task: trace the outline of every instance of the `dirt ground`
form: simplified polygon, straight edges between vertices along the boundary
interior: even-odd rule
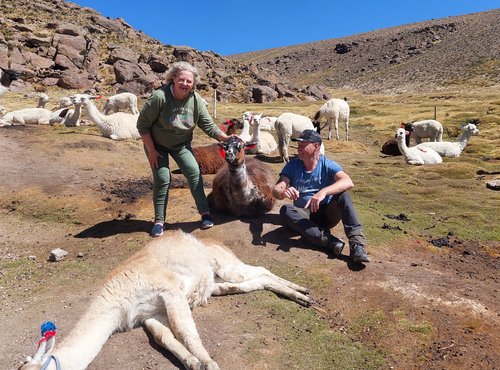
[[[271,309],[259,310],[255,303],[262,299],[271,302],[281,299],[271,293],[257,292],[246,295],[213,298],[208,306],[195,308],[193,314],[206,348],[223,369],[285,369],[275,354],[298,350],[287,347],[290,333],[300,336],[315,335],[296,326],[293,315],[296,310],[310,310],[318,321],[328,323],[331,332],[348,335],[358,317],[368,311],[380,312],[383,317],[396,317],[399,311],[406,319],[429,323],[432,332],[419,342],[414,336],[391,330],[384,335],[375,335],[368,323],[356,340],[372,349],[379,348],[385,360],[381,368],[464,369],[499,369],[499,246],[495,241],[479,242],[448,237],[432,240],[433,248],[421,241],[403,237],[384,246],[368,247],[372,262],[365,265],[352,265],[348,258],[336,258],[306,243],[280,226],[277,214],[280,203],[268,214],[260,218],[239,220],[223,214],[215,214],[216,225],[211,230],[199,231],[199,219],[191,197],[179,178],[179,188],[171,189],[168,213],[169,229],[179,228],[197,235],[207,235],[225,243],[246,263],[260,265],[311,288],[311,294],[317,303],[315,308],[300,308],[290,302],[290,316],[275,315]],[[27,355],[32,355],[39,336],[39,324],[50,319],[58,324],[60,338],[68,333],[91,299],[99,283],[110,270],[150,240],[149,233],[152,212],[150,175],[140,142],[116,142],[103,138],[91,129],[28,126],[3,128],[0,134],[0,212],[1,216],[0,229],[0,369],[16,369]],[[157,346],[141,327],[128,332],[112,335],[89,369],[175,369],[183,367],[172,355]],[[55,248],[65,249],[68,254],[62,262],[47,262],[48,254]],[[278,328],[274,337],[268,337],[269,328]],[[270,163],[275,169],[282,168],[280,163]],[[324,280],[307,281],[316,275]],[[205,176],[206,183],[210,186],[211,176]]]

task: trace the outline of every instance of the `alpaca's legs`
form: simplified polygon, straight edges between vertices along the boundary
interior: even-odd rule
[[[275,275],[265,268],[258,266],[252,266],[245,264],[234,256],[219,252],[215,258],[219,267],[215,271],[218,276],[226,282],[222,283],[217,283],[211,295],[223,295],[243,293],[259,290],[266,289],[282,295],[302,305],[307,306],[313,303],[312,299],[302,293],[308,293],[308,289]]]
[[[187,369],[197,369],[201,366],[199,360],[188,351],[174,336],[171,330],[162,323],[160,321],[160,317],[155,318],[150,318],[145,320],[143,324],[146,328],[153,336],[156,342],[171,352],[176,358],[180,360]],[[163,320],[166,320],[165,315]]]
[[[159,295],[163,300],[166,308],[169,325],[174,336],[180,342],[200,361],[204,369],[218,370],[219,368],[215,361],[212,359],[203,345],[192,316],[191,310],[187,301],[183,296],[163,293]]]
[[[340,139],[339,135],[338,122],[338,117],[336,117],[335,120],[335,125],[336,139],[338,140]]]
[[[246,293],[257,290],[262,290],[264,289],[269,290],[286,297],[304,306],[309,306],[314,302],[311,298],[289,287],[271,276],[261,276],[256,278],[239,283],[223,282],[225,283],[217,283],[214,288],[212,295],[225,295],[242,293]]]
[[[347,118],[345,122],[346,137],[346,141],[349,141],[349,119]]]
[[[282,146],[280,152],[282,160],[286,163],[289,161],[289,157],[288,148],[290,140],[290,137],[286,137],[282,139]]]

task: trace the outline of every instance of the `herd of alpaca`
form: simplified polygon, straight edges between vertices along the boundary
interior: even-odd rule
[[[206,305],[209,297],[243,293],[267,289],[307,307],[314,303],[308,295],[308,289],[275,275],[265,268],[245,264],[228,248],[214,241],[203,241],[179,230],[170,232],[152,241],[110,273],[95,297],[73,329],[58,346],[54,348],[54,337],[39,343],[38,351],[21,369],[73,370],[86,369],[96,357],[110,336],[117,332],[124,332],[141,325],[150,333],[156,342],[176,356],[186,369],[205,369],[216,370],[220,367],[211,357],[202,342],[191,311],[193,307]]]
[[[68,97],[64,97],[59,100],[59,106],[57,110],[51,111],[45,107],[49,99],[48,95],[44,93],[37,93],[38,103],[36,108],[26,108],[9,112],[4,108],[0,106],[0,126],[23,125],[30,124],[47,125],[62,124],[68,127],[80,126],[82,112],[82,108],[84,108],[92,121],[99,129],[103,136],[115,140],[137,139],[141,138],[137,131],[136,124],[137,117],[139,112],[137,106],[137,96],[131,93],[123,93],[112,96],[107,99],[102,114],[93,104],[91,100],[99,97],[86,94],[76,94]],[[130,109],[132,114],[120,112],[123,109]]]
[[[480,133],[475,124],[469,123],[462,128],[463,132],[456,142],[442,141],[442,134],[443,130],[442,126],[438,121],[432,120],[426,120],[408,124],[402,123],[400,128],[396,130],[396,139],[390,139],[386,141],[382,147],[381,152],[385,154],[395,156],[402,155],[407,164],[417,165],[442,163],[442,157],[459,157],[465,148],[470,138]],[[410,138],[415,137],[416,145],[410,147]],[[431,140],[427,142],[421,142],[423,137],[427,137]],[[417,130],[417,136],[412,135]]]

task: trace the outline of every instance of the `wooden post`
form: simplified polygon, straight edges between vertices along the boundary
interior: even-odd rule
[[[213,117],[216,118],[217,118],[217,111],[216,113],[217,105],[217,91],[218,90],[214,89],[214,93],[213,108]]]
[[[437,118],[437,108],[435,105],[434,110],[434,120],[438,119]]]

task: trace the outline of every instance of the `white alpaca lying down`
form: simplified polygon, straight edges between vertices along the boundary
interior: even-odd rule
[[[51,114],[51,111],[44,108],[26,108],[18,110],[12,111],[7,113],[0,118],[0,126],[22,125],[29,124],[37,124],[41,125],[44,124],[48,125]]]
[[[396,136],[398,143],[399,149],[403,156],[406,163],[409,164],[414,165],[433,164],[442,163],[442,158],[437,152],[432,149],[428,148],[418,148],[417,146],[409,148],[407,147],[405,139],[407,135],[406,129],[402,128],[398,128],[396,132]]]
[[[416,148],[429,148],[434,150],[442,156],[447,157],[459,157],[462,152],[465,148],[471,136],[476,135],[480,132],[479,131],[474,124],[468,124],[463,127],[463,132],[459,138],[457,142],[449,142],[443,141],[439,142],[425,142],[417,145]]]
[[[115,332],[126,331],[141,325],[152,334],[158,344],[164,347],[179,359],[187,369],[220,369],[202,344],[191,313],[192,307],[206,304],[209,296],[243,293],[261,289],[267,289],[289,298],[302,305],[308,306],[314,302],[307,296],[308,290],[273,274],[265,268],[246,265],[227,248],[213,241],[202,241],[181,231],[173,231],[153,241],[110,273],[102,288],[75,327],[52,353],[53,337],[47,343],[43,342],[34,358],[23,366],[22,370],[41,369],[46,361],[48,370],[54,370],[58,362],[62,370],[86,369],[97,355],[109,337]],[[216,275],[223,282],[215,282]]]

